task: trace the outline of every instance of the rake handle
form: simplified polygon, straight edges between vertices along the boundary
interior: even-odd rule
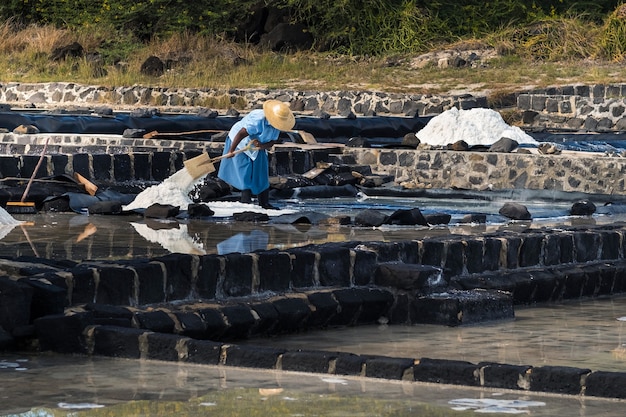
[[[28,182],[24,192],[21,198],[20,202],[24,202],[27,196],[32,184],[35,177],[43,161],[47,148],[49,140],[49,136],[45,143],[37,164],[34,169]]]

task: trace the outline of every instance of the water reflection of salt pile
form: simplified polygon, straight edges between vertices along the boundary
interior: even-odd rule
[[[21,222],[12,217],[4,208],[0,207],[0,240],[7,236],[11,232],[15,226],[19,225]]]
[[[142,237],[148,241],[159,244],[172,253],[181,253],[202,255],[207,254],[201,242],[197,242],[194,238],[189,235],[186,225],[182,224],[177,227],[169,229],[163,229],[155,230],[144,224],[136,223],[130,223]]]

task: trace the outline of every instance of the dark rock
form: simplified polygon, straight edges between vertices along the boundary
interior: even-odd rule
[[[416,381],[448,384],[472,386],[478,386],[480,382],[478,371],[479,367],[469,362],[463,361],[423,358],[414,366],[414,377]]]
[[[380,378],[390,380],[402,380],[408,373],[414,373],[413,367],[414,363],[414,359],[408,358],[378,357],[367,357],[365,365],[365,376],[372,378]]]
[[[50,58],[51,61],[57,61],[64,60],[68,57],[75,58],[81,58],[84,54],[84,50],[81,44],[77,42],[70,43],[71,44],[55,48],[51,53]]]
[[[313,43],[313,37],[312,35],[303,24],[296,23],[298,24],[279,23],[268,33],[261,36],[260,43],[263,47],[266,47],[273,51],[294,51],[310,49]]]
[[[533,391],[550,392],[568,395],[581,395],[582,383],[584,377],[591,373],[590,369],[585,369],[569,367],[555,366],[544,366],[542,367],[534,367],[531,372],[530,377],[530,389]]]
[[[441,275],[441,269],[430,265],[410,264],[399,262],[379,263],[374,273],[374,281],[376,285],[411,291],[420,290],[424,292],[430,292],[446,284]]]
[[[89,214],[114,215],[120,214],[122,211],[122,204],[120,201],[110,200],[105,201],[100,201],[90,205],[88,209]]]
[[[519,144],[517,141],[511,139],[506,137],[502,137],[497,141],[490,146],[488,150],[490,152],[510,153],[511,152],[518,148]]]
[[[139,312],[135,314],[134,319],[136,323],[136,327],[161,333],[173,333],[175,326],[174,321],[166,311],[149,311],[147,312]]]
[[[180,208],[176,206],[159,204],[160,203],[155,203],[150,206],[144,211],[144,217],[151,218],[159,218],[163,219],[176,217],[180,212]]]
[[[147,133],[145,129],[132,128],[128,128],[123,131],[122,136],[122,137],[127,138],[143,138],[143,136]]]
[[[34,289],[30,286],[19,281],[14,281],[7,277],[0,277],[0,327],[9,332],[18,327],[28,325],[31,320],[31,305],[33,297]]]
[[[148,76],[158,77],[164,74],[165,70],[165,65],[163,61],[159,58],[155,56],[150,56],[143,62],[140,68],[141,74]]]
[[[214,215],[215,213],[210,207],[204,204],[191,203],[193,204],[189,204],[187,210],[189,218],[201,218],[210,217]]]
[[[420,144],[421,142],[415,133],[411,132],[404,135],[401,144],[403,146],[413,148],[417,148]]]
[[[388,218],[386,214],[381,211],[372,209],[367,209],[359,212],[355,217],[354,221],[355,225],[361,226],[372,227],[378,227],[387,222]]]
[[[588,375],[585,381],[585,388],[584,392],[586,396],[592,396],[625,399],[626,397],[626,373],[622,372],[615,372],[597,371]]]
[[[94,323],[94,316],[92,312],[85,312],[68,315],[60,314],[54,315],[50,315],[36,319],[34,322],[39,343],[41,349],[45,351],[51,351],[59,353],[87,353],[87,348],[83,336],[83,332],[86,327]]]
[[[459,151],[465,151],[469,150],[469,146],[466,141],[460,140],[456,142],[451,144],[446,145],[448,150]]]
[[[399,209],[392,213],[387,219],[385,223],[395,225],[417,225],[428,226],[429,224],[419,208],[415,208],[411,209]]]
[[[427,223],[431,225],[442,225],[449,224],[451,220],[451,215],[447,213],[432,213],[424,215],[424,217]]]
[[[220,356],[223,344],[211,341],[202,340],[186,339],[187,351],[187,361],[191,363],[196,363],[212,365],[217,365],[220,360]]]
[[[236,213],[232,214],[235,221],[246,222],[266,222],[270,219],[268,215],[264,213],[253,212],[249,211],[243,211],[245,212]]]
[[[482,368],[482,372],[484,376],[484,386],[488,387],[510,389],[527,389],[530,366],[493,363],[481,363],[478,365]]]
[[[283,370],[289,371],[327,374],[329,370],[330,361],[334,359],[336,355],[332,353],[320,351],[304,351],[290,351],[286,352],[282,355],[281,368]]]
[[[414,302],[415,322],[421,323],[440,324],[451,326],[476,323],[493,320],[514,319],[513,300],[512,294],[506,292],[481,290],[467,291],[452,290],[445,292],[418,297]]]
[[[583,216],[590,216],[596,212],[596,207],[594,203],[588,200],[583,200],[581,201],[575,202],[572,206],[570,210],[570,215]]]
[[[459,220],[459,223],[475,223],[482,224],[486,223],[487,215],[485,214],[468,214],[463,216],[463,218]]]
[[[23,125],[23,124],[18,126],[13,129],[13,133],[18,134],[36,134],[40,133],[40,129],[33,125]]]
[[[233,346],[225,346],[225,357],[224,364],[228,366],[244,367],[249,368],[275,369],[277,364],[278,359],[285,351],[284,349],[247,345],[237,345]]]
[[[532,217],[526,206],[522,205],[523,204],[507,202],[499,209],[499,214],[513,220],[530,220]]]
[[[140,343],[139,339],[141,335],[145,333],[146,330],[112,326],[95,326],[93,330],[93,339],[91,342],[93,345],[93,353],[97,355],[136,359],[140,359]]]
[[[347,141],[346,146],[351,147],[370,148],[371,146],[370,141],[366,138],[358,136],[354,137],[352,137]]]

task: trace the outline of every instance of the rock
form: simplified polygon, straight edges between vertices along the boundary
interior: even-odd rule
[[[358,136],[357,137],[353,137],[348,140],[346,144],[347,147],[353,147],[368,148],[372,147],[368,139]]]
[[[168,218],[175,217],[180,213],[180,208],[176,206],[168,205],[164,205],[156,203],[148,207],[144,212],[144,217],[151,218]]]
[[[77,42],[70,43],[71,44],[56,48],[51,52],[50,59],[52,61],[57,61],[64,60],[68,57],[77,58],[84,56],[84,50],[81,44]]]
[[[157,77],[163,75],[165,71],[165,65],[163,61],[159,58],[155,56],[150,56],[143,62],[140,68],[140,72],[144,75]]]
[[[235,221],[246,222],[265,222],[269,221],[269,216],[264,213],[253,212],[249,211],[243,211],[245,212],[236,213],[232,214]]]
[[[421,142],[415,133],[411,132],[404,135],[402,140],[401,145],[405,147],[416,148],[419,146]]]
[[[553,144],[549,143],[543,143],[538,146],[538,150],[541,154],[552,155],[556,155],[561,153],[561,150],[557,148],[557,146]]]
[[[13,131],[13,133],[18,134],[36,134],[40,133],[40,131],[36,126],[32,125],[18,125]]]
[[[596,211],[596,207],[594,203],[590,201],[586,200],[580,200],[582,201],[575,202],[572,206],[570,210],[570,215],[588,216],[594,214]]]
[[[518,148],[519,144],[518,142],[512,139],[505,137],[503,137],[491,145],[488,149],[489,152],[494,152],[509,153]]]
[[[475,223],[482,224],[486,223],[487,214],[467,214],[467,215],[463,216],[463,218],[459,220],[459,223]]]
[[[386,222],[387,224],[402,225],[419,225],[428,226],[429,224],[428,222],[419,209],[420,208],[415,208],[411,209],[399,209],[390,215]]]
[[[145,129],[140,129],[128,128],[130,129],[125,129],[122,134],[122,137],[127,138],[143,138],[144,134],[146,134],[147,133]]]
[[[100,201],[93,204],[88,207],[89,214],[93,214],[116,215],[122,213],[122,205],[120,201],[112,200],[107,201]]]
[[[464,140],[460,140],[456,142],[448,145],[447,149],[455,151],[465,151],[469,150],[469,145]]]
[[[354,224],[360,226],[365,226],[378,227],[387,222],[388,216],[382,212],[377,210],[370,209],[366,209],[358,213],[355,217]]]
[[[446,213],[433,213],[425,215],[424,216],[424,217],[428,224],[433,225],[442,225],[449,224],[451,220],[451,215]]]
[[[523,204],[507,202],[500,209],[498,213],[510,219],[517,220],[531,220],[531,215],[526,206],[522,205]]]
[[[215,213],[211,208],[204,204],[193,203],[188,205],[187,211],[190,218],[200,218],[213,216]]]

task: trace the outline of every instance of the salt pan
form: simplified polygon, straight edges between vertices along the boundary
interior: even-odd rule
[[[416,133],[421,142],[434,146],[445,146],[463,140],[470,146],[483,145],[489,146],[504,137],[514,140],[521,144],[527,144],[538,145],[537,141],[518,127],[508,125],[502,118],[499,113],[491,109],[477,108],[466,110],[460,110],[455,107],[432,118],[425,127]]]

